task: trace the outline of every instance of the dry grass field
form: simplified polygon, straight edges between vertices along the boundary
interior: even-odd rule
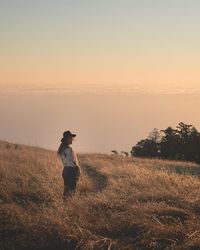
[[[64,249],[114,249],[200,249],[200,168],[197,164],[182,162],[144,159],[102,154],[77,154],[83,173],[79,182],[76,196],[65,201],[62,198],[63,186],[61,162],[54,151],[46,150],[41,148],[15,144],[1,141],[0,146],[0,249],[20,249],[45,249],[49,250]]]

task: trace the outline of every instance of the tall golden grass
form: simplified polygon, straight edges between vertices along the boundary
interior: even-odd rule
[[[95,154],[78,154],[79,161],[82,168],[82,175],[79,181],[76,196],[65,201],[62,198],[63,189],[62,164],[55,151],[46,150],[41,148],[15,144],[1,141],[0,147],[0,249],[71,249],[174,249],[200,249],[200,179],[200,167],[193,163],[170,161],[142,159],[117,155]]]

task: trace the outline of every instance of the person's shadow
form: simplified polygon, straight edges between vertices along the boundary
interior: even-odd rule
[[[95,191],[101,192],[101,190],[102,192],[104,188],[105,189],[108,184],[108,177],[102,173],[97,170],[96,168],[86,164],[83,164],[82,166],[83,170],[88,177],[92,179],[94,186]]]

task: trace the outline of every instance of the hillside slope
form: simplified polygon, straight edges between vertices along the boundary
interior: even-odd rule
[[[14,144],[1,141],[0,147],[0,249],[91,249],[200,249],[200,201],[199,197],[200,191],[200,167],[192,163],[177,162],[173,161],[151,160],[102,154],[78,154],[83,173],[78,185],[78,190],[76,196],[66,201],[62,201],[63,181],[61,176],[62,166],[60,159],[56,156],[56,152],[40,148]]]

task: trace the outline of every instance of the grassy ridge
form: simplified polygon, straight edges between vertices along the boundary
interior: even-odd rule
[[[0,142],[0,249],[104,249],[200,249],[200,201],[199,197],[200,189],[200,168],[196,164],[181,162],[157,160],[151,160],[118,156],[111,156],[103,154],[78,154],[83,174],[78,184],[78,190],[75,197],[66,201],[62,201],[63,181],[61,176],[62,164],[55,152],[36,147]]]

